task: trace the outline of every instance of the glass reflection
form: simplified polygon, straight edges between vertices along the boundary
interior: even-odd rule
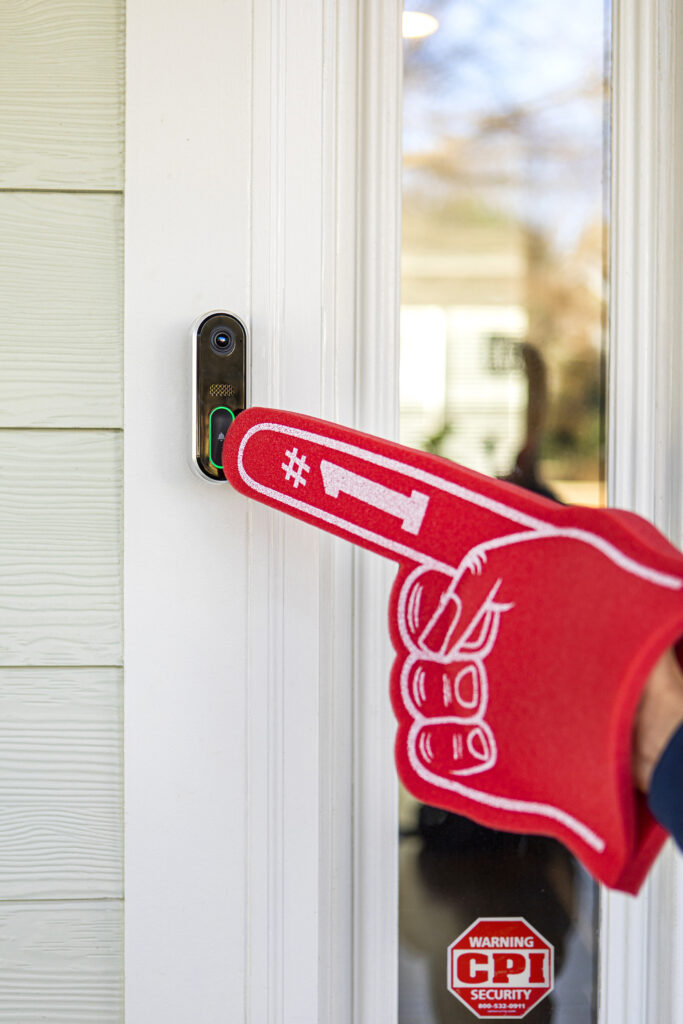
[[[427,38],[406,40],[404,88],[403,301],[401,331],[401,440],[561,501],[597,505],[603,501],[604,345],[606,255],[606,161],[609,114],[607,103],[609,10],[593,0],[575,0],[570,15],[558,0],[434,0],[419,6],[438,20],[439,29]],[[556,948],[555,992],[527,1014],[529,1023],[588,1024],[596,1020],[597,890],[579,864],[553,839],[496,833],[454,815],[423,806],[401,792],[399,1024],[448,1024],[475,1019],[446,988],[446,949],[478,917],[525,916]]]

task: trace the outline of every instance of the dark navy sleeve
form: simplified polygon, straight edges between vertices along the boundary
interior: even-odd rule
[[[683,723],[674,734],[657,764],[654,770],[648,796],[648,802],[651,812],[657,820],[672,836],[683,851]]]

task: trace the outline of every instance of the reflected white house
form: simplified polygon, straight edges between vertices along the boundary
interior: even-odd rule
[[[403,304],[401,314],[401,441],[408,445],[436,450],[441,454],[487,474],[500,475],[510,472],[524,440],[527,385],[519,346],[526,336],[529,318],[521,300],[526,273],[520,235],[505,228],[476,233],[476,244],[458,248],[455,252],[413,245],[403,251]],[[468,232],[473,243],[475,232]]]

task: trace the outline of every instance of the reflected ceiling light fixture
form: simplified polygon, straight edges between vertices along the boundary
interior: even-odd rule
[[[422,12],[405,10],[402,16],[402,34],[404,38],[411,39],[423,38],[432,34],[438,29],[439,23],[436,18],[429,14]]]

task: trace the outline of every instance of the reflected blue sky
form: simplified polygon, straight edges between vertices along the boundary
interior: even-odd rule
[[[573,247],[587,226],[603,216],[606,124],[603,115],[608,13],[600,0],[504,0],[435,0],[405,5],[430,12],[440,21],[439,31],[424,40],[405,43],[404,118],[405,190],[429,191],[431,195],[475,194],[490,206],[507,211],[528,224],[540,227],[558,249]]]

